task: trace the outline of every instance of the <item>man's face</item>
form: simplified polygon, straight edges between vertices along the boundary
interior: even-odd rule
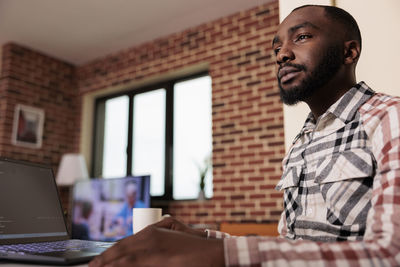
[[[137,195],[137,189],[136,185],[132,184],[128,184],[126,188],[126,199],[128,203],[131,208],[135,206]]]
[[[281,24],[273,41],[273,47],[276,57],[277,78],[282,101],[286,104],[291,105],[304,101],[311,97],[318,90],[325,86],[339,70],[342,65],[344,58],[343,52],[344,50],[339,33],[333,23],[325,18],[324,9],[316,7],[307,7],[295,11],[288,16]]]

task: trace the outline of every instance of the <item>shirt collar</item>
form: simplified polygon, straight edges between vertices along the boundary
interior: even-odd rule
[[[354,119],[354,117],[361,106],[375,94],[374,90],[371,89],[365,82],[361,81],[350,89],[338,100],[321,116],[321,118],[326,117],[328,113],[332,114],[346,124]],[[293,143],[295,143],[297,139],[305,133],[314,129],[316,124],[316,121],[312,113],[310,112],[300,132],[296,137]]]
[[[332,114],[346,124],[354,119],[355,116],[360,107],[376,93],[364,82],[360,82],[354,86],[348,91],[337,101],[328,109],[326,113],[330,113]]]

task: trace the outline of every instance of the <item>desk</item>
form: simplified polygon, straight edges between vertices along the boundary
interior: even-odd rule
[[[51,265],[35,264],[15,263],[0,261],[0,267],[38,267],[42,266],[51,267],[61,267],[59,266]],[[79,265],[70,265],[68,266],[75,267],[86,267],[89,265],[87,264],[81,264]]]
[[[264,236],[277,236],[279,235],[278,230],[278,224],[276,223],[230,223],[222,222],[220,226],[220,231],[225,232],[232,235],[239,236],[255,235]]]

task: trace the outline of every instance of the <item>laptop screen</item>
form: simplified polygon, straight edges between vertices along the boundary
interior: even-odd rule
[[[72,221],[72,238],[101,241],[115,241],[132,234],[132,208],[150,207],[150,176],[131,176],[129,177],[106,179],[93,179],[77,182],[74,187],[72,210],[73,208]]]
[[[68,233],[66,227],[55,181],[51,168],[33,164],[25,163],[4,159],[0,159],[0,243],[8,243],[12,240],[16,242],[31,241],[54,240],[68,237]]]

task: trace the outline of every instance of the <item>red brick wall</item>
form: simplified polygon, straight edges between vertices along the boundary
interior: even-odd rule
[[[79,151],[78,147],[80,111],[80,101],[78,97],[78,92],[75,80],[75,67],[69,64],[15,44],[10,43],[2,47],[0,82],[0,156],[50,165],[56,170],[62,153]],[[43,109],[45,113],[45,118],[42,147],[38,149],[15,146],[11,144],[14,110],[17,103]]]
[[[274,74],[274,63],[271,47],[271,43],[279,21],[278,14],[278,1],[192,28],[94,61],[79,67],[77,71],[79,89],[81,94],[150,78],[154,76],[172,72],[204,62],[208,63],[213,89],[213,161],[214,199],[200,203],[193,201],[180,201],[170,205],[170,213],[188,223],[203,223],[212,224],[223,221],[277,221],[282,208],[281,194],[275,191],[274,187],[281,175],[281,161],[284,154],[283,111]]]
[[[208,63],[210,73],[213,83],[213,154],[214,198],[205,202],[187,201],[180,201],[170,205],[170,213],[188,223],[203,223],[212,224],[223,221],[277,221],[282,208],[281,194],[273,189],[281,174],[281,161],[284,151],[283,122],[283,113],[274,74],[274,65],[271,48],[272,37],[278,24],[278,2],[270,4],[204,24],[97,60],[77,68],[69,64],[15,44],[8,44],[2,48],[0,83],[0,156],[49,164],[56,170],[62,153],[79,151],[80,116],[81,94],[145,79],[190,67],[199,63]],[[11,145],[11,137],[15,104],[23,104],[45,109],[45,120],[42,149],[35,149],[15,146]]]

